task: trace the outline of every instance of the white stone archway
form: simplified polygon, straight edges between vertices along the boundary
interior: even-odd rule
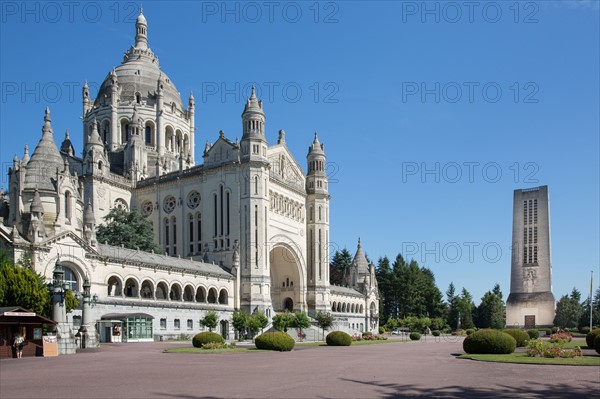
[[[271,285],[270,289],[272,306],[275,312],[282,312],[286,310],[295,311],[306,311],[306,288],[304,275],[299,257],[293,249],[289,245],[282,243],[274,245],[269,254]]]

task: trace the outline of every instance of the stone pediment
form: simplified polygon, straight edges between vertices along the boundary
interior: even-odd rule
[[[40,246],[44,246],[48,247],[54,244],[60,243],[61,245],[65,245],[78,246],[85,250],[86,253],[94,255],[98,255],[98,251],[75,233],[71,231],[66,231],[46,239],[38,244]]]
[[[221,131],[219,139],[213,144],[206,147],[204,154],[204,166],[208,168],[220,166],[224,164],[231,163],[238,161],[239,155],[239,146],[227,139]]]
[[[271,168],[271,176],[291,186],[303,189],[305,185],[305,174],[293,155],[284,144],[279,144],[269,148],[268,157]]]

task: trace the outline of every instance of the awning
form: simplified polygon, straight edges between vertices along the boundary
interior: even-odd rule
[[[0,324],[19,324],[23,325],[28,324],[33,324],[37,325],[42,324],[50,324],[54,325],[58,323],[52,320],[20,307],[5,307],[0,309]]]

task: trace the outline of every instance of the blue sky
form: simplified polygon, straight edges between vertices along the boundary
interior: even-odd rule
[[[163,2],[147,1],[142,4],[149,24],[149,45],[159,57],[162,68],[176,85],[185,103],[191,90],[196,98],[196,158],[200,160],[205,140],[215,141],[221,128],[230,139],[241,135],[240,115],[251,84],[255,83],[265,103],[268,141],[275,143],[278,129],[285,129],[288,145],[302,166],[315,130],[325,145],[331,178],[331,249],[347,247],[353,254],[359,235],[371,260],[386,255],[392,258],[401,251],[433,270],[439,287],[444,292],[450,282],[469,289],[477,300],[498,281],[507,297],[509,289],[513,189],[549,185],[551,200],[553,287],[557,299],[575,286],[587,294],[590,270],[595,270],[596,287],[599,279],[599,108],[599,3],[595,1],[496,2],[398,2]],[[94,91],[131,45],[139,3],[127,2],[5,2],[1,2],[0,49],[0,159],[3,169],[1,186],[7,188],[6,173],[14,154],[22,155],[25,142],[33,149],[40,137],[45,105],[51,108],[55,139],[59,144],[68,128],[77,150],[81,151],[81,86],[86,79]]]

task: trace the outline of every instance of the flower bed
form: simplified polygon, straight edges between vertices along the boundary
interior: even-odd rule
[[[562,344],[570,341],[557,341],[549,343],[539,340],[531,340],[526,351],[527,356],[532,357],[559,358],[574,358],[583,356],[582,350],[578,347],[571,350],[563,349]]]
[[[388,337],[382,334],[373,334],[363,335],[356,334],[352,335],[352,341],[364,341],[362,340],[369,341],[386,340],[389,338]]]
[[[561,332],[559,333],[555,333],[550,336],[550,340],[548,340],[552,343],[558,343],[563,344],[561,343],[571,342],[572,338],[572,334],[568,332]]]

